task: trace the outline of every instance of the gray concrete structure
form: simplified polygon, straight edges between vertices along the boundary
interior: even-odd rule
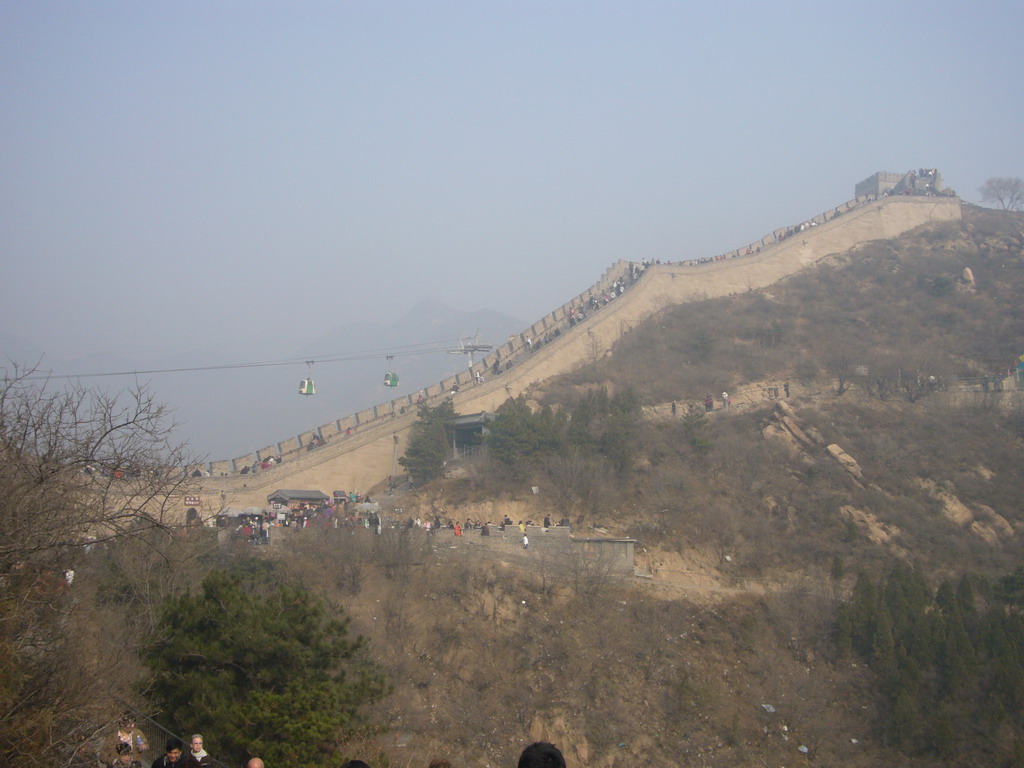
[[[879,171],[856,184],[855,189],[855,197],[859,198],[867,196],[877,196],[889,191],[897,185],[905,174],[901,173],[896,173],[884,171]]]
[[[936,168],[923,169],[912,170],[902,174],[883,171],[878,172],[858,183],[855,187],[855,194],[857,198],[869,196],[874,197],[887,194],[902,195],[942,195],[949,196],[953,193],[945,189],[942,182],[941,175]]]

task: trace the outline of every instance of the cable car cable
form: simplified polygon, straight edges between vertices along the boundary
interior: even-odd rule
[[[56,380],[143,375],[186,372],[202,372],[206,371],[288,366],[312,362],[326,363],[333,362],[342,362],[411,356],[419,354],[438,352],[448,352],[452,349],[446,342],[426,342],[418,344],[408,345],[391,348],[380,348],[348,353],[336,353],[332,355],[283,359],[283,360],[157,369],[71,374],[42,373],[37,375],[24,376],[24,380]]]

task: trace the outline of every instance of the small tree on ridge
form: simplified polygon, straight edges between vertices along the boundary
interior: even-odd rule
[[[1024,180],[1018,177],[994,177],[987,180],[979,189],[983,202],[993,202],[998,204],[1002,210],[1019,211],[1024,205]]]

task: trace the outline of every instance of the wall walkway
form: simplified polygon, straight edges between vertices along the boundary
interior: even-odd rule
[[[795,227],[779,229],[753,243],[721,255],[678,262],[649,264],[635,282],[629,280],[634,264],[618,260],[589,288],[500,346],[472,368],[408,396],[369,408],[268,446],[256,453],[209,464],[210,476],[195,480],[207,513],[222,505],[244,506],[265,504],[267,495],[278,488],[367,491],[400,470],[397,459],[403,454],[416,414],[416,398],[421,394],[431,406],[451,395],[457,412],[466,414],[494,410],[510,396],[516,397],[535,383],[569,371],[605,355],[622,335],[656,312],[679,303],[757,290],[864,242],[891,238],[929,222],[960,220],[960,201],[955,197],[898,197],[853,199]],[[587,305],[591,297],[604,297],[617,280],[624,280],[628,290],[570,328],[568,321],[570,309]],[[270,455],[283,457],[283,463],[263,472],[240,474],[241,470]],[[513,366],[496,377],[490,373],[496,359]],[[306,447],[316,434],[327,443],[309,452]],[[550,340],[532,351],[526,341]],[[484,375],[484,383],[475,383],[476,371]],[[453,385],[459,385],[460,392],[450,395]]]

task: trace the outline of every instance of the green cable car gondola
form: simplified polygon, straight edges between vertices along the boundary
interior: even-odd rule
[[[390,387],[397,387],[399,384],[399,378],[397,374],[389,371],[385,374],[384,379],[384,385]]]
[[[299,394],[308,396],[316,394],[315,384],[312,375],[313,361],[307,361],[308,372],[307,378],[300,380]]]

